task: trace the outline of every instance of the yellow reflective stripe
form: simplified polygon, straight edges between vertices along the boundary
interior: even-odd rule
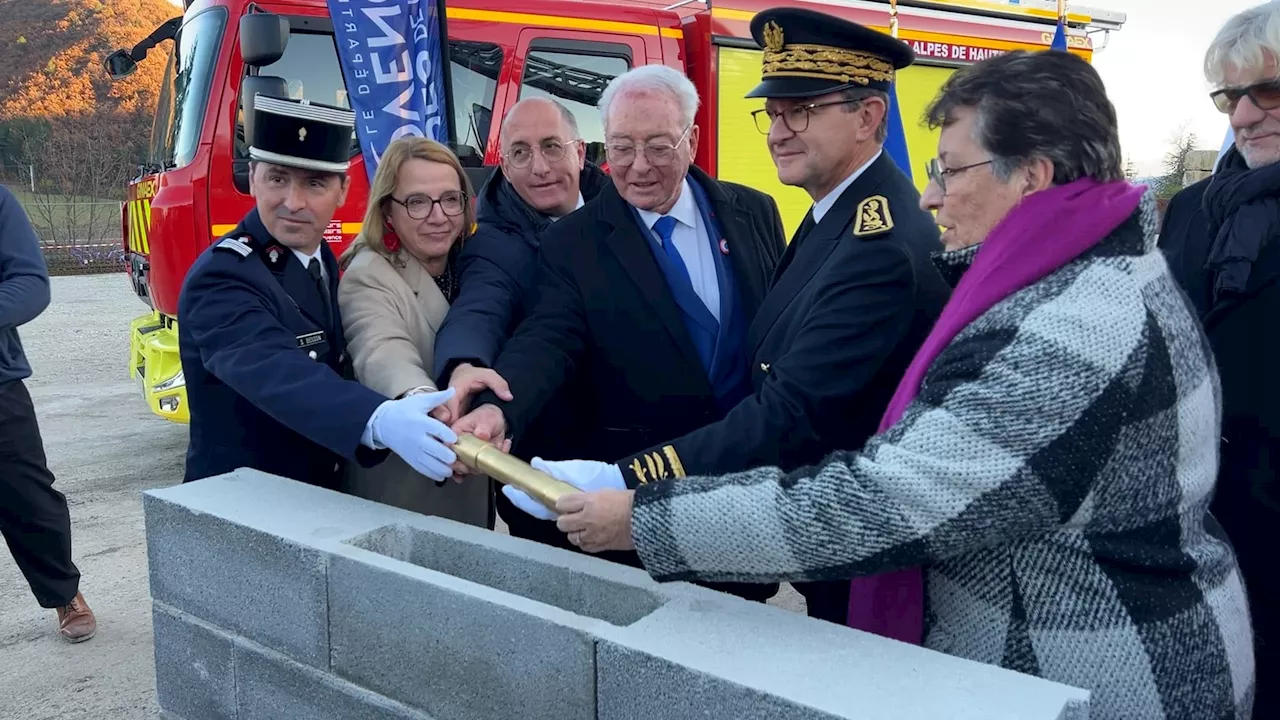
[[[1020,7],[978,0],[934,0],[934,2],[943,3],[952,6],[957,13],[967,10],[985,10],[1055,20],[1059,17],[1055,11],[1026,7]],[[752,11],[722,8],[712,6],[711,12],[713,17],[731,20],[750,22],[757,13]],[[1087,24],[1093,20],[1090,14],[1068,11],[1068,19],[1069,23]],[[886,19],[889,14],[886,9]],[[981,21],[980,17],[974,19]]]
[[[150,200],[141,200],[139,203],[139,225],[141,232],[141,238],[143,249],[143,253],[149,255],[150,250],[149,243],[150,213]]]
[[[129,238],[130,249],[135,252],[141,252],[141,247],[139,226],[137,212],[137,200],[127,202]]]
[[[467,20],[526,25],[540,25],[571,29],[643,34],[679,39],[683,37],[682,30],[675,28],[659,28],[646,24],[538,14],[448,7],[445,12],[448,20]]]
[[[341,224],[341,231],[343,235],[356,235],[362,230],[362,222],[345,222]],[[232,231],[237,226],[232,224],[216,224],[211,226],[211,233],[213,237],[220,237]]]

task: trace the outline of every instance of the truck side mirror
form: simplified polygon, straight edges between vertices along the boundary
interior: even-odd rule
[[[138,64],[127,50],[121,49],[115,51],[106,57],[103,64],[109,76],[114,80],[118,80],[128,76],[137,70]]]
[[[280,59],[285,51],[289,37],[290,27],[287,17],[270,13],[251,13],[241,17],[239,23],[240,52],[244,65],[252,67],[261,67],[269,65]]]

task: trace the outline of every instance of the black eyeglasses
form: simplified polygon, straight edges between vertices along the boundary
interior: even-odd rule
[[[963,166],[952,168],[943,168],[937,158],[929,160],[926,166],[926,174],[929,180],[938,184],[940,190],[946,195],[946,187],[945,178],[967,170],[991,164],[994,160],[988,160]]]
[[[557,162],[565,157],[569,146],[573,146],[582,141],[578,139],[563,142],[556,140],[545,140],[538,146],[537,150],[547,162]],[[519,145],[504,155],[511,166],[518,169],[522,169],[530,165],[535,151],[533,147],[524,145]]]
[[[809,125],[812,112],[817,109],[830,106],[861,103],[863,98],[857,99],[847,99],[793,106],[783,111],[777,112],[772,112],[767,109],[760,109],[752,111],[752,115],[759,132],[767,135],[776,119],[781,117],[785,126],[793,133],[801,133],[806,131]]]
[[[1211,93],[1210,97],[1217,109],[1221,112],[1227,114],[1234,113],[1240,100],[1246,96],[1261,110],[1268,111],[1280,108],[1280,79],[1258,83],[1238,88],[1222,88]]]
[[[427,218],[431,213],[435,205],[439,204],[445,216],[456,216],[463,213],[467,197],[465,193],[460,191],[447,191],[438,198],[434,198],[421,194],[412,195],[403,200],[388,195],[389,199],[404,207],[410,218],[420,220]]]

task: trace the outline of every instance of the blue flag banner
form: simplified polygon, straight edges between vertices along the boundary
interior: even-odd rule
[[[381,154],[393,140],[408,135],[427,137],[446,144],[449,138],[442,49],[442,1],[432,0],[327,0],[349,101],[356,116],[356,130],[370,183],[374,177]]]
[[[889,105],[887,119],[887,136],[884,146],[885,150],[909,179],[913,177],[905,131],[895,87],[891,84],[889,94]]]
[[[1060,18],[1050,48],[1051,51],[1060,51],[1064,52],[1068,51],[1068,46],[1066,34],[1065,22]]]

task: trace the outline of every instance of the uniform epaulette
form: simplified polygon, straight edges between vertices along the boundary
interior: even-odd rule
[[[238,254],[242,257],[247,257],[254,252],[252,237],[246,236],[239,237],[227,237],[218,242],[215,246],[215,249],[229,250]]]
[[[874,195],[866,198],[859,203],[856,210],[854,220],[853,235],[857,237],[871,237],[885,233],[893,229],[894,223],[891,215],[887,198],[881,195]]]

